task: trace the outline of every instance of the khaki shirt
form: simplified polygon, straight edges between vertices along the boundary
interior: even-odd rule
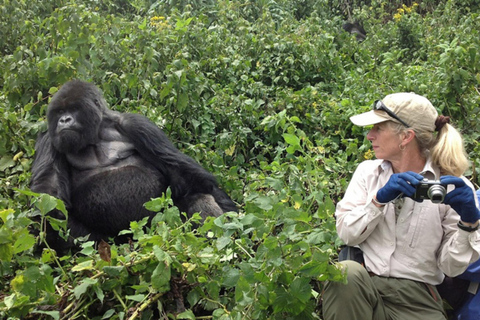
[[[416,202],[407,197],[393,201],[381,208],[376,207],[371,201],[378,190],[386,184],[393,172],[390,162],[382,160],[366,160],[358,166],[346,191],[345,196],[336,206],[336,225],[339,236],[349,246],[359,246],[363,251],[367,270],[380,276],[410,279],[435,285],[442,282],[445,274],[449,276],[456,276],[464,272],[469,264],[477,260],[480,253],[480,230],[469,233],[456,227],[460,217],[449,205],[433,203],[429,200]],[[433,167],[429,159],[421,175],[429,179],[439,179],[440,175],[439,169]],[[473,186],[466,178],[462,177],[473,190]],[[455,187],[448,185],[448,192]]]

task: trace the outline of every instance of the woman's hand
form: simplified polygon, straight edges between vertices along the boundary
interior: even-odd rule
[[[466,184],[464,180],[458,177],[452,176],[442,176],[440,180],[442,184],[451,184],[455,186],[455,189],[446,194],[444,199],[444,203],[449,205],[460,215],[462,222],[473,223],[477,222],[480,218],[480,212],[476,205],[475,198],[475,194],[473,190]]]
[[[423,178],[421,175],[411,171],[403,172],[404,173],[393,174],[385,185],[385,186],[378,190],[376,197],[377,201],[381,203],[387,203],[397,198],[401,194],[410,197],[415,193],[416,187]]]

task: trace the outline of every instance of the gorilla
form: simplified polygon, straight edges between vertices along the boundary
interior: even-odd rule
[[[366,37],[367,33],[360,22],[356,21],[352,23],[348,22],[342,25],[343,29],[351,34],[355,34],[356,36],[357,41],[361,42],[366,39]]]
[[[153,198],[161,196],[169,186],[174,204],[189,216],[198,211],[204,220],[207,216],[217,217],[228,211],[237,211],[236,205],[225,192],[219,188],[214,176],[192,159],[175,148],[161,129],[145,117],[139,114],[121,113],[109,109],[101,91],[93,84],[78,80],[73,80],[63,85],[52,98],[47,110],[48,131],[40,134],[36,143],[30,188],[34,192],[49,194],[63,200],[69,213],[67,225],[70,230],[70,240],[66,243],[47,225],[47,241],[52,248],[59,250],[72,249],[73,243],[72,238],[89,235],[90,240],[98,241],[118,236],[119,231],[129,228],[130,222],[155,215],[144,208],[143,204]],[[58,218],[64,218],[62,213],[55,211],[51,215]]]

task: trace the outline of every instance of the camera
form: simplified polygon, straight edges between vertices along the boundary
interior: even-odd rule
[[[439,180],[433,180],[423,179],[417,187],[415,193],[411,198],[416,201],[421,202],[425,199],[430,200],[434,203],[442,203],[447,192],[447,185],[441,184]]]

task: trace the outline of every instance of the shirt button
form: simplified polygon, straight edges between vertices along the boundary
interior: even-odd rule
[[[390,242],[390,246],[393,246],[395,244],[392,242]]]

